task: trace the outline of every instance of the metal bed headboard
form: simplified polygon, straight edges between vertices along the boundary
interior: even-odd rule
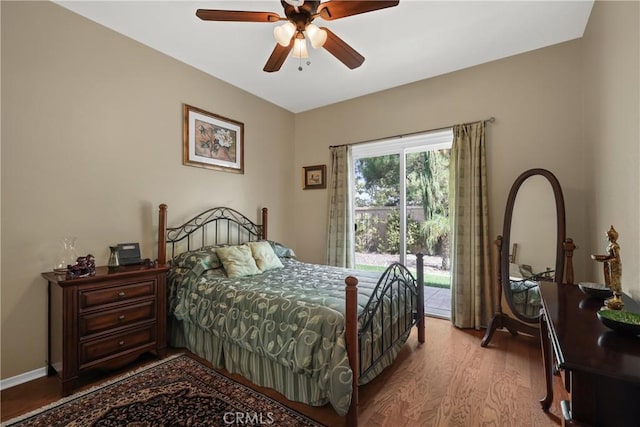
[[[261,208],[261,224],[256,224],[244,215],[234,209],[225,207],[217,207],[209,209],[195,216],[180,226],[168,228],[166,224],[167,214],[167,205],[162,203],[159,207],[158,254],[158,260],[161,265],[174,257],[178,253],[201,248],[208,245],[231,244],[237,244],[249,241],[267,239],[267,208]],[[168,247],[170,255],[167,259],[167,251]]]

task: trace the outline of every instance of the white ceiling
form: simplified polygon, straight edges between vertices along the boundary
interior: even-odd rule
[[[317,18],[314,23],[329,28],[366,58],[363,66],[351,71],[324,49],[310,50],[309,65],[303,60],[303,71],[299,71],[299,60],[289,57],[278,72],[268,73],[261,70],[274,47],[273,28],[282,23],[207,22],[195,17],[197,8],[275,12],[283,16],[283,9],[279,0],[245,1],[61,1],[54,1],[64,7],[233,85],[295,113],[334,103],[577,38],[582,36],[593,4],[593,0],[551,1],[434,1],[400,0],[399,6],[331,21]]]

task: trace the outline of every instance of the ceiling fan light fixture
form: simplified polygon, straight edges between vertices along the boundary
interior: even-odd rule
[[[250,22],[262,22],[271,24],[282,21],[284,25],[274,26],[273,31],[276,44],[263,69],[266,72],[274,72],[279,70],[289,55],[300,59],[298,70],[302,70],[302,58],[308,58],[308,53],[306,39],[308,38],[313,48],[323,48],[350,69],[355,69],[364,63],[365,58],[328,28],[311,25],[315,18],[319,18],[330,21],[351,16],[358,15],[399,5],[399,0],[281,0],[285,16],[272,12],[236,10],[197,9],[196,16],[205,21]],[[310,65],[308,59],[305,64]]]
[[[290,21],[282,25],[274,28],[274,36],[277,43],[284,47],[289,46],[291,40],[296,30],[296,26]]]
[[[313,48],[317,49],[323,46],[327,39],[327,35],[326,31],[320,28],[314,24],[307,24],[305,31],[310,41]]]
[[[294,44],[292,52],[292,57],[295,58],[300,58],[304,59],[308,58],[308,52],[305,38],[296,38],[294,42]]]

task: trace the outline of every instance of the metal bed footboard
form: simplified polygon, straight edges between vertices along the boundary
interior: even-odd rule
[[[399,263],[393,263],[387,268],[378,281],[371,298],[359,318],[361,327],[358,332],[359,368],[359,377],[363,377],[376,367],[377,363],[415,326],[424,321],[423,258],[423,254],[417,254],[417,278],[403,265]],[[378,341],[370,340],[370,360],[363,360],[364,348],[363,337],[369,332],[372,336],[375,330],[385,331],[389,330],[389,334],[382,333]],[[384,320],[392,320],[397,315],[397,320],[393,327],[384,324]],[[385,310],[389,310],[389,316],[385,316]],[[409,310],[406,305],[410,305]]]
[[[365,376],[376,367],[377,363],[409,333],[411,329],[424,319],[424,291],[422,277],[417,279],[405,266],[399,263],[393,263],[385,271],[380,278],[370,299],[359,318],[361,325],[358,332],[359,374],[360,379]],[[373,337],[375,329],[382,332],[378,340],[372,340],[365,344],[362,339],[369,333]],[[423,263],[423,254],[417,254],[417,276],[422,276]],[[363,360],[365,345],[370,345],[369,360]],[[390,321],[397,317],[395,325],[384,325],[385,320]]]
[[[369,364],[361,364],[361,339],[376,317],[376,311],[384,307],[386,299],[391,302],[388,306],[392,307],[396,299],[395,295],[402,295],[407,297],[412,301],[411,316],[405,316],[405,320],[398,328],[402,329],[396,337],[405,335],[415,325],[418,330],[418,342],[425,343],[424,300],[424,265],[423,254],[417,254],[417,273],[416,278],[401,264],[395,263],[387,268],[378,282],[373,294],[359,318],[357,314],[357,277],[349,276],[345,279],[346,289],[346,304],[345,333],[349,363],[352,369],[352,394],[350,407],[347,416],[347,425],[358,425],[359,385],[359,379],[381,361],[385,354],[393,348],[396,339],[387,340],[382,339],[379,344],[382,350],[379,356]],[[358,327],[358,319],[360,319],[360,327]]]

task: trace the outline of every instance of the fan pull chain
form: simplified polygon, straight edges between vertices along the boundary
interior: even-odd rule
[[[299,65],[298,69],[299,71],[303,71],[302,62],[302,58],[299,58]],[[307,60],[306,63],[307,66],[309,66],[311,65],[311,61]]]
[[[302,60],[302,58],[299,58],[299,62],[300,62],[298,69],[299,71],[303,71],[303,68],[301,64]],[[307,60],[306,63],[307,66],[310,66],[311,65],[311,61]]]
[[[303,71],[302,62],[303,57],[302,59],[301,55],[298,59],[299,59],[299,65],[298,69],[299,71]],[[309,60],[307,60],[306,63],[307,66],[309,66],[311,65],[311,61]]]

